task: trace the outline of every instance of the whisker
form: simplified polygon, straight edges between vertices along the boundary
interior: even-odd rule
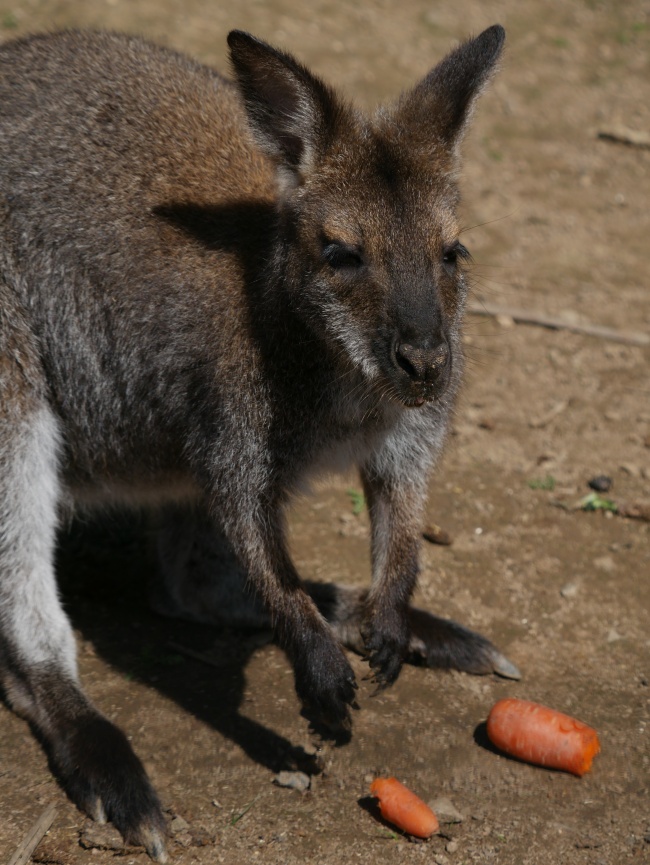
[[[510,218],[520,211],[520,207],[518,206],[508,213],[490,220],[461,228],[459,236],[475,229],[500,222]]]

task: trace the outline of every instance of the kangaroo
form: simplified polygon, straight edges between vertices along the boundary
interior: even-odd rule
[[[334,729],[348,728],[357,686],[341,640],[363,651],[380,688],[392,683],[414,650],[433,666],[515,675],[516,670],[484,637],[408,606],[418,571],[420,525],[430,473],[443,444],[462,368],[460,331],[467,286],[457,220],[459,146],[477,97],[489,79],[501,52],[505,32],[497,24],[456,49],[392,105],[366,118],[293,58],[240,30],[228,35],[234,80],[141,39],[106,33],[67,32],[18,40],[0,46],[0,679],[7,702],[36,730],[70,798],[97,820],[109,818],[129,842],[143,844],[152,858],[165,861],[165,826],[158,798],[125,736],[90,703],[79,684],[73,632],[58,598],[52,560],[58,523],[67,511],[116,503],[159,506],[174,502],[160,546],[162,583],[153,600],[163,612],[218,619],[219,564],[255,592],[251,615],[268,619],[294,667],[296,691],[306,708]],[[321,472],[352,467],[359,469],[371,517],[372,580],[366,592],[303,585],[287,552],[283,514],[290,497]]]

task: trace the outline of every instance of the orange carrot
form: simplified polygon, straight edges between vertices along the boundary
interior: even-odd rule
[[[600,752],[600,744],[596,731],[580,721],[543,705],[514,698],[506,698],[497,702],[490,711],[487,722],[487,734],[493,744],[506,753],[519,759],[549,768],[561,769],[581,776],[590,770],[594,756]]]
[[[393,777],[375,779],[370,786],[370,791],[372,795],[379,799],[380,809],[383,818],[397,827],[411,835],[422,838],[427,838],[438,831],[439,825],[436,815],[421,799]]]

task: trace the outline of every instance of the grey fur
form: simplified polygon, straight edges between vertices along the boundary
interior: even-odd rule
[[[86,811],[111,818],[125,835],[164,860],[164,825],[155,793],[123,736],[88,703],[76,680],[72,634],[56,597],[52,562],[55,524],[66,507],[107,503],[195,502],[213,521],[225,555],[248,580],[294,665],[298,695],[314,713],[334,726],[348,726],[355,676],[323,612],[350,638],[364,648],[380,685],[394,681],[422,620],[407,606],[417,575],[420,520],[430,471],[441,448],[461,369],[460,326],[466,289],[455,217],[458,143],[475,100],[496,64],[503,40],[503,29],[494,27],[454,51],[397,104],[366,120],[292,58],[237,30],[229,38],[236,84],[183,56],[115,34],[70,32],[9,42],[0,48],[0,454],[3,472],[0,482],[0,676],[9,699],[40,732],[71,795]],[[346,604],[305,590],[285,549],[283,511],[289,497],[319,472],[354,466],[361,472],[372,515],[372,587]],[[444,662],[469,670],[490,667],[490,643],[433,617]],[[182,597],[182,582],[158,595],[158,607],[196,612],[199,594]]]

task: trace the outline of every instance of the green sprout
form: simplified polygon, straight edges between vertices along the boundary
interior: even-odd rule
[[[355,516],[358,516],[364,509],[366,504],[364,493],[352,488],[346,491],[347,496],[350,498],[352,506],[352,511]]]
[[[540,479],[532,479],[528,481],[528,486],[532,489],[537,489],[551,491],[555,489],[556,482],[554,477],[552,475],[548,475],[544,478]]]

